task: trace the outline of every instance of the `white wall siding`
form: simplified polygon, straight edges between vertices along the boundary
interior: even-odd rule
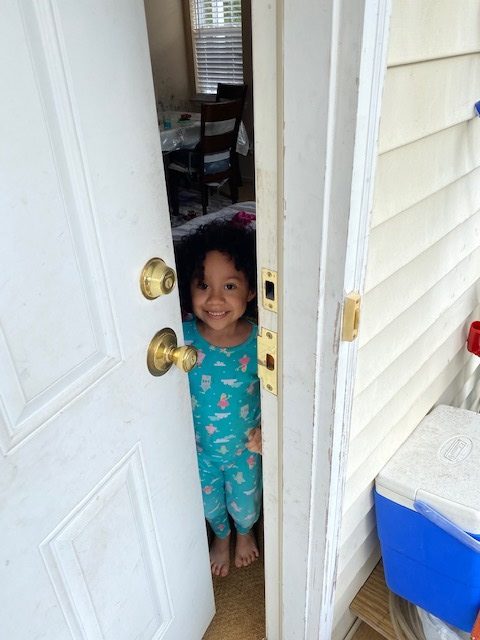
[[[360,348],[358,360],[358,393],[373,382],[374,378],[384,370],[437,321],[441,321],[442,317],[460,295],[476,282],[480,269],[480,249],[464,254],[463,245],[467,252],[478,238],[475,233],[470,244],[468,232],[473,232],[472,226],[480,224],[480,215],[476,214],[473,224],[466,226],[464,238],[459,238],[456,233],[451,243],[441,242],[437,251],[429,251],[425,259],[419,260],[417,264],[408,264],[402,271],[406,272],[405,277],[392,276],[393,282],[390,288],[386,285],[368,299],[365,295],[364,306],[368,313],[368,303],[376,316],[372,321],[371,340]],[[458,262],[452,266],[454,255],[453,251],[461,251]],[[379,317],[381,313],[385,319],[384,329],[380,327]],[[430,271],[427,258],[435,259]],[[422,296],[421,285],[424,280],[426,290]],[[407,279],[410,279],[411,290],[408,289]],[[382,292],[384,308],[382,310]],[[433,281],[437,275],[439,280]]]
[[[337,584],[346,585],[345,588],[338,592],[335,605],[334,628],[332,636],[332,640],[340,640],[345,637],[349,629],[356,619],[349,611],[349,606],[356,594],[375,567],[380,557],[380,553],[376,536],[365,539],[362,554],[357,554],[346,572],[339,574],[337,580]],[[365,561],[366,553],[368,557]]]
[[[379,550],[375,527],[372,487],[377,473],[431,408],[440,402],[477,410],[480,404],[479,360],[464,349],[469,322],[480,317],[480,119],[473,116],[473,104],[480,99],[480,0],[461,2],[461,8],[448,0],[393,0],[391,35],[380,130],[379,149],[359,343],[337,586],[334,639],[343,638],[354,620],[347,607],[378,559]]]
[[[466,55],[390,68],[387,74],[382,107],[379,148],[380,153],[393,149],[469,119],[473,116],[473,105],[478,99],[478,86],[477,81],[480,71],[480,53]]]
[[[371,230],[366,282],[368,288],[372,289],[418,256],[457,227],[466,222],[474,211],[480,211],[480,168],[478,168],[397,215],[386,224],[378,225]],[[366,339],[362,331],[362,340]]]
[[[388,64],[392,66],[471,53],[479,50],[480,34],[480,0],[463,0],[459,1],[445,0],[401,0],[393,3],[391,19],[391,33],[389,45]]]
[[[411,206],[417,203],[470,172],[480,165],[480,130],[477,120],[469,120],[412,143],[383,154],[378,158],[376,181],[377,188],[374,197],[374,204],[372,216],[372,226],[378,225]]]
[[[464,344],[463,328],[466,320],[475,319],[475,313],[470,311],[478,299],[477,285],[475,284],[456,300],[452,306],[416,340],[396,358],[367,385],[355,399],[352,417],[353,421],[351,435],[352,440],[368,428],[373,429],[374,420],[384,420],[383,412],[390,416],[394,408],[392,403],[398,395],[400,389],[408,388],[407,385],[414,383],[416,377],[424,383],[432,380],[438,369],[446,361],[450,360]],[[354,465],[353,449],[350,459]]]

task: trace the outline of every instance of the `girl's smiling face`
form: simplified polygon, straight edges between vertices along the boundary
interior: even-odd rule
[[[191,284],[191,295],[193,314],[212,331],[217,331],[234,335],[238,326],[238,322],[244,315],[248,302],[255,297],[255,292],[250,290],[246,275],[241,271],[237,270],[233,261],[228,255],[217,251],[210,251],[205,255],[203,279],[194,278]]]

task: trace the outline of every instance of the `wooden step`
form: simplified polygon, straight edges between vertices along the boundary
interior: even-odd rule
[[[378,633],[368,625],[364,622],[362,622],[353,636],[352,636],[351,640],[381,640],[385,637]]]
[[[381,637],[391,640],[397,640],[390,617],[389,600],[389,591],[385,583],[383,564],[379,562],[367,580],[356,595],[350,606],[350,610],[362,620],[370,628],[370,635],[359,636],[359,638],[370,638],[373,640],[378,636],[373,636],[371,629],[379,633]],[[369,630],[362,630],[362,633],[368,632]],[[357,634],[353,637],[357,640]]]

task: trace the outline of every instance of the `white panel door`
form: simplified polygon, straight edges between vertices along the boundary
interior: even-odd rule
[[[141,296],[138,277],[145,262],[154,255],[174,264],[142,0],[0,0],[0,44],[0,199],[2,221],[0,235],[0,636],[9,640],[135,640],[199,640],[213,614],[212,588],[191,421],[187,376],[175,368],[159,379],[148,374],[145,354],[150,340],[161,327],[171,326],[182,340],[178,292],[150,302]]]

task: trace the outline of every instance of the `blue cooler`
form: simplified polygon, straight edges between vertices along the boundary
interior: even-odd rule
[[[447,406],[438,406],[423,420],[378,475],[375,482],[376,516],[387,585],[393,592],[417,605],[454,626],[470,632],[480,607],[480,414]]]

